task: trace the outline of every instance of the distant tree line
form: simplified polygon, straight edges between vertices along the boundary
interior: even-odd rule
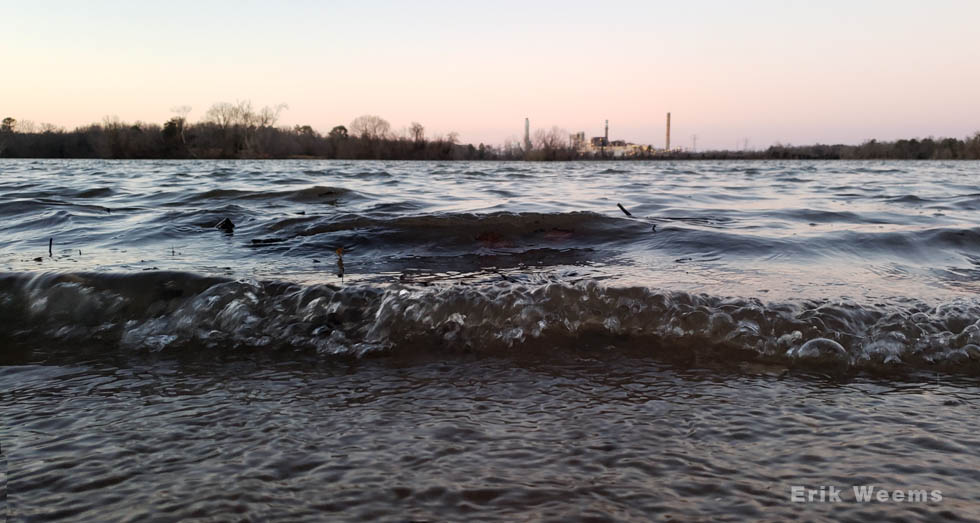
[[[276,125],[285,105],[255,109],[249,101],[231,103],[217,103],[207,110],[200,122],[192,123],[187,120],[188,107],[174,108],[176,115],[162,125],[142,122],[126,123],[109,116],[101,122],[69,130],[47,124],[37,124],[8,117],[0,121],[0,157],[13,158],[188,159],[271,159],[294,158],[441,160],[464,160],[497,159],[501,157],[500,148],[484,145],[460,144],[456,133],[427,138],[424,126],[416,122],[401,132],[393,132],[389,123],[378,116],[366,115],[356,118],[347,126],[337,125],[324,135],[308,125],[285,127]]]
[[[739,151],[726,154],[738,157],[772,159],[829,159],[852,160],[885,159],[910,160],[980,160],[980,131],[965,139],[945,138],[905,139],[889,142],[870,140],[858,145],[817,145],[797,146],[776,144],[764,150],[754,151]],[[718,153],[707,152],[709,155]]]
[[[602,154],[581,154],[570,141],[568,133],[557,127],[535,131],[530,151],[517,139],[508,139],[503,146],[460,144],[457,133],[428,137],[422,124],[415,122],[399,132],[393,131],[389,122],[377,116],[367,115],[357,117],[347,125],[337,125],[324,135],[308,125],[276,126],[285,105],[257,108],[247,101],[216,103],[206,111],[201,121],[192,124],[187,118],[191,108],[185,106],[173,108],[175,115],[162,125],[141,122],[125,123],[114,117],[69,131],[50,124],[37,124],[8,117],[0,121],[0,157],[15,158],[192,159],[272,159],[295,158],[408,160],[520,160],[549,161],[613,159]],[[647,151],[621,159],[810,159],[833,160],[867,159],[938,160],[980,159],[980,136],[979,132],[965,139],[947,138],[906,139],[890,142],[868,141],[859,145],[815,145],[797,146],[777,144],[762,150],[683,152]]]

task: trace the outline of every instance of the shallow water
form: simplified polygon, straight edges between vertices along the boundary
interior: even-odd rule
[[[57,366],[27,365],[0,369],[5,390],[3,439],[10,473],[8,499],[11,513],[24,519],[125,520],[193,518],[447,520],[490,519],[611,520],[665,520],[824,517],[857,521],[980,516],[976,491],[980,390],[975,382],[930,378],[838,381],[817,376],[789,375],[767,368],[687,368],[599,353],[558,358],[416,358],[411,361],[330,362],[304,358],[191,354],[159,359],[117,357]],[[881,488],[941,490],[943,501],[932,503],[857,503],[848,491],[841,504],[791,504],[791,486],[835,485],[846,490],[869,483]]]
[[[973,162],[638,162],[557,164],[282,161],[177,162],[51,161],[0,161],[0,440],[7,469],[7,510],[13,519],[320,519],[663,519],[828,518],[857,520],[980,517],[976,485],[980,347],[980,164]],[[791,486],[867,485],[885,488],[941,490],[943,501],[869,503],[797,504],[790,501]],[[226,217],[235,224],[233,232],[215,228]]]

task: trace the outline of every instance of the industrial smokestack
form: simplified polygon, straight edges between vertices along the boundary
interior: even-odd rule
[[[604,140],[605,144],[609,144],[609,131],[608,120],[605,120],[605,129]]]
[[[529,118],[525,118],[525,134],[524,141],[525,151],[529,151],[531,149],[531,145],[529,127]]]
[[[665,150],[670,152],[670,135],[671,115],[669,111],[666,116],[666,139]]]

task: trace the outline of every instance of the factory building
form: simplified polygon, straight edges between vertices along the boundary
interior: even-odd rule
[[[671,128],[671,115],[668,111],[666,115],[666,126],[665,145],[664,149],[658,149],[651,145],[630,143],[624,140],[609,140],[609,121],[605,120],[603,136],[592,137],[586,141],[586,133],[581,131],[569,135],[569,145],[582,156],[619,158],[626,157],[661,155],[676,152],[670,148]],[[525,118],[524,151],[530,151],[532,146],[530,136],[530,130],[529,119]]]
[[[649,145],[631,143],[624,140],[609,140],[609,123],[606,119],[604,127],[604,135],[591,138],[587,143],[584,138],[586,133],[580,132],[571,135],[571,145],[583,156],[620,158],[622,157],[647,156],[664,152]]]

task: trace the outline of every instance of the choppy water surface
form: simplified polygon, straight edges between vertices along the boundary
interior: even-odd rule
[[[642,519],[834,517],[851,519],[980,517],[976,486],[980,344],[980,164],[968,162],[756,162],[610,163],[216,162],[2,161],[0,167],[0,440],[8,472],[7,511],[18,519],[267,518],[500,519]],[[940,489],[941,503],[790,504],[791,485],[844,487],[868,483],[891,489]]]

